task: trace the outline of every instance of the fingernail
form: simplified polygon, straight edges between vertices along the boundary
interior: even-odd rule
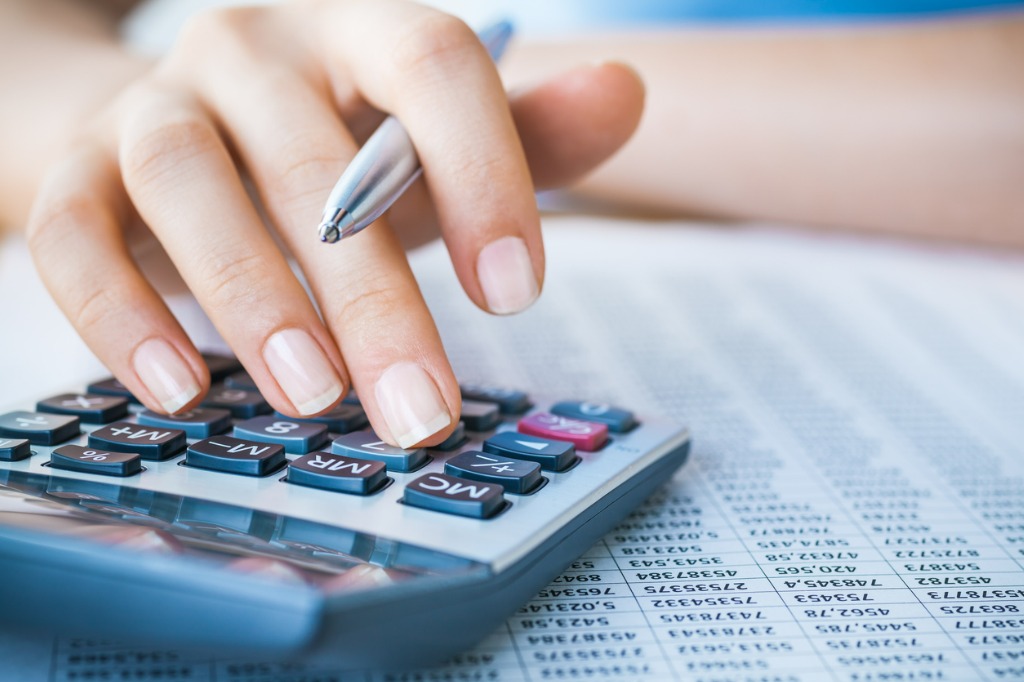
[[[188,363],[168,342],[158,338],[152,338],[140,345],[135,352],[133,359],[133,365],[137,375],[166,412],[175,413],[190,402],[200,393],[201,389]]]
[[[451,421],[451,416],[432,379],[418,364],[402,361],[391,366],[382,374],[375,387],[375,396],[387,426],[399,447],[406,448],[447,427]]]
[[[263,348],[263,358],[278,384],[301,415],[311,415],[320,412],[341,398],[343,387],[342,382],[334,367],[315,340],[304,330],[293,328],[277,332],[268,339]]]
[[[521,238],[509,236],[498,239],[484,247],[479,254],[477,262],[477,274],[487,305],[491,312],[498,314],[507,314],[519,312],[527,307],[537,298],[539,291],[537,281],[525,242]]]

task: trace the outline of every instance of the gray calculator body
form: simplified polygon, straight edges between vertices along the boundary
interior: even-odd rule
[[[120,478],[55,469],[47,464],[54,446],[33,445],[33,457],[0,464],[0,628],[109,638],[167,647],[200,649],[249,657],[323,659],[354,668],[398,668],[438,662],[478,643],[662,484],[685,462],[689,448],[689,432],[675,424],[641,418],[635,429],[615,435],[597,452],[582,452],[576,465],[562,473],[544,472],[544,487],[531,494],[506,496],[508,507],[491,519],[464,518],[403,504],[403,490],[409,481],[430,472],[443,473],[446,460],[462,452],[479,449],[485,434],[469,433],[466,443],[448,452],[429,451],[430,461],[414,473],[388,472],[389,485],[372,495],[358,496],[288,484],[282,474],[259,477],[236,476],[182,466],[181,457],[146,462],[142,474]],[[108,526],[151,529],[172,538],[183,552],[151,552],[99,541]],[[263,573],[230,568],[267,560],[284,562],[311,579],[305,581],[278,580]],[[82,424],[82,435],[69,442],[85,445],[93,426]],[[516,418],[503,420],[496,431],[515,430]],[[530,413],[545,410],[548,402],[535,399]]]

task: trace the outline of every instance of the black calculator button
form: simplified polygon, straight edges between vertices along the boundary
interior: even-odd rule
[[[464,423],[460,421],[449,437],[439,444],[435,446],[431,446],[433,449],[445,452],[453,450],[460,446],[466,439],[466,429]]]
[[[238,371],[226,377],[224,381],[225,386],[246,391],[254,392],[258,392],[258,387],[250,375],[244,371]]]
[[[263,416],[246,420],[235,425],[233,435],[237,438],[261,442],[275,443],[283,446],[286,452],[294,454],[304,454],[323,446],[328,440],[327,425],[300,421],[274,416]]]
[[[627,410],[612,406],[606,403],[599,403],[580,401],[563,401],[557,403],[550,408],[551,413],[572,419],[604,423],[612,433],[625,433],[636,426],[636,421],[633,413]]]
[[[19,461],[28,458],[33,454],[31,449],[29,440],[22,438],[17,438],[13,439],[7,438],[0,438],[0,461]]]
[[[71,415],[77,416],[83,423],[105,424],[122,418],[128,414],[128,400],[123,397],[93,394],[62,394],[38,402],[36,408],[40,412]]]
[[[271,412],[270,406],[259,393],[218,385],[213,387],[202,402],[202,406],[229,410],[233,417],[241,419],[249,418]]]
[[[499,408],[497,404],[467,400],[463,400],[462,405],[461,419],[467,429],[471,431],[486,431],[491,430],[499,424],[501,420]]]
[[[80,433],[80,421],[78,417],[25,411],[15,411],[0,416],[0,437],[19,438],[27,439],[30,443],[40,445],[54,445],[65,441],[76,436]]]
[[[221,355],[209,354],[203,353],[202,357],[209,370],[212,382],[216,382],[220,381],[229,375],[242,370],[242,366],[235,357]]]
[[[323,452],[316,452],[301,457],[289,463],[287,479],[289,483],[360,495],[367,495],[380,489],[387,481],[385,463],[359,459]]]
[[[486,519],[496,514],[504,508],[505,504],[502,485],[478,482],[443,474],[432,473],[421,476],[407,485],[404,492],[403,501],[409,505],[435,511],[481,519]]]
[[[381,440],[372,431],[364,430],[343,435],[333,441],[331,447],[331,453],[357,458],[383,462],[390,471],[407,472],[416,469],[427,460],[427,454],[423,448],[407,450],[388,445]]]
[[[76,445],[64,445],[53,450],[51,454],[50,466],[54,468],[89,473],[123,477],[135,475],[142,471],[142,458],[136,453],[116,452]]]
[[[329,431],[340,434],[348,433],[366,426],[368,421],[363,409],[357,405],[342,403],[330,411],[318,416],[299,419],[295,419],[276,412],[282,418],[302,422],[310,422],[325,425]]]
[[[463,384],[460,386],[462,397],[467,400],[493,403],[498,405],[502,414],[515,415],[525,412],[531,406],[527,394],[521,391],[493,387]]]
[[[445,473],[454,476],[501,485],[506,493],[524,494],[535,490],[543,481],[540,471],[540,465],[535,462],[521,460],[475,451],[465,451],[449,459],[445,465]]]
[[[88,439],[89,445],[94,448],[100,448],[120,452],[138,453],[145,460],[162,460],[174,456],[186,446],[186,435],[183,430],[164,427],[153,427],[121,421],[100,428],[91,432]]]
[[[125,398],[131,402],[138,404],[140,402],[121,382],[114,378],[108,378],[106,379],[94,382],[88,385],[87,392],[91,394],[107,395],[121,397]]]
[[[185,463],[190,466],[230,473],[254,476],[265,476],[284,466],[286,459],[284,447],[278,444],[258,442],[222,435],[196,442],[187,448]]]
[[[542,438],[509,431],[496,434],[482,442],[484,452],[538,463],[545,470],[559,472],[570,468],[576,461],[575,447],[570,443]]]
[[[216,408],[194,408],[191,410],[171,415],[160,414],[147,409],[142,411],[138,415],[138,422],[144,425],[179,429],[183,430],[188,438],[196,439],[209,437],[223,432],[229,429],[231,424],[231,414],[228,410]]]

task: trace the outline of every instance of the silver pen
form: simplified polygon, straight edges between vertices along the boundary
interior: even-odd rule
[[[318,230],[320,241],[332,243],[353,235],[368,226],[385,212],[421,174],[422,170],[414,146],[406,131],[395,117],[389,116],[371,136],[355,156],[342,174],[329,195]],[[512,24],[503,20],[479,32],[478,36],[493,60],[497,61],[504,51],[512,35]]]

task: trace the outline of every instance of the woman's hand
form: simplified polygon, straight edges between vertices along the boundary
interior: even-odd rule
[[[314,0],[270,7],[218,10],[194,18],[170,54],[120,94],[83,132],[65,158],[49,174],[38,193],[29,226],[30,246],[48,289],[94,352],[148,408],[171,413],[194,406],[209,387],[209,376],[199,354],[129,254],[125,231],[136,222],[149,227],[221,334],[274,408],[293,416],[311,416],[333,407],[354,384],[376,433],[403,448],[443,440],[458,420],[461,395],[396,233],[413,240],[441,231],[464,289],[477,306],[496,314],[516,313],[531,304],[542,288],[544,261],[534,189],[558,186],[581,176],[617,149],[637,127],[644,90],[632,71],[616,64],[582,67],[509,97],[484,48],[465,24],[439,12],[399,0]],[[425,175],[377,225],[334,247],[320,243],[315,232],[327,194],[360,144],[383,118],[385,111],[398,116],[414,141]],[[294,256],[310,285],[315,306],[291,271],[278,242]],[[271,236],[242,179],[250,179],[277,238]]]

